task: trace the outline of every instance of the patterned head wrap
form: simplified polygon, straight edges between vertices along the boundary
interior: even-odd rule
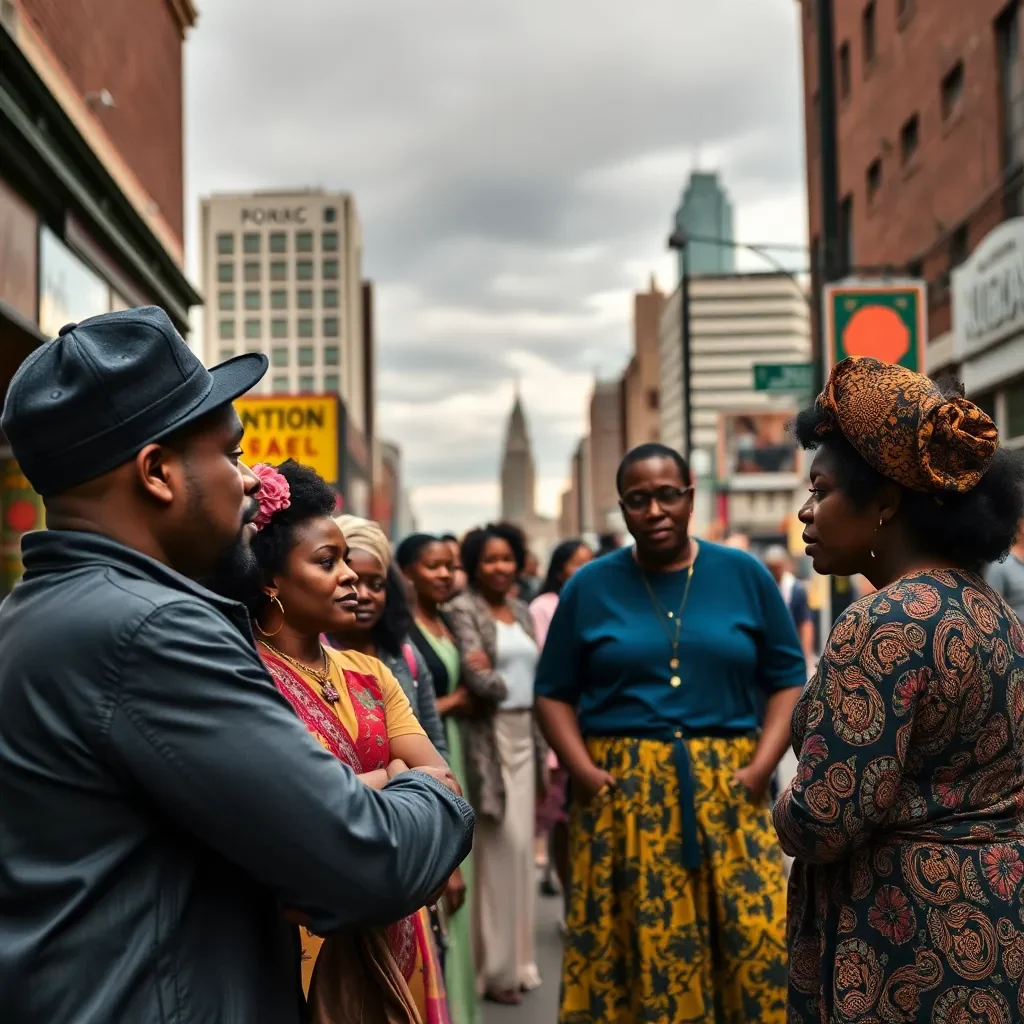
[[[962,389],[950,398],[931,379],[895,364],[864,358],[847,358],[835,366],[816,404],[826,417],[818,432],[823,434],[837,428],[871,467],[887,478],[911,490],[923,493],[965,493],[976,486],[990,465],[998,447],[998,431],[989,416],[963,397]]]
[[[389,541],[381,528],[377,523],[352,515],[342,515],[335,518],[335,522],[341,530],[350,548],[358,548],[374,556],[380,563],[386,575],[391,563],[391,551]]]

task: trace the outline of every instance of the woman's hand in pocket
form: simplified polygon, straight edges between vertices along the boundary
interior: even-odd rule
[[[774,772],[765,772],[753,764],[734,772],[733,779],[744,789],[751,799],[757,802],[763,801],[767,794]]]
[[[464,905],[466,897],[466,886],[460,869],[456,869],[455,873],[451,876],[445,890],[445,906],[449,915],[453,915]]]
[[[589,803],[604,790],[616,788],[616,781],[610,773],[593,765],[584,777],[572,779],[575,789],[584,803]]]

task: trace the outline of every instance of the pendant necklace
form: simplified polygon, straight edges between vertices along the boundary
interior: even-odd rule
[[[658,621],[666,635],[671,647],[671,655],[668,666],[672,672],[669,682],[674,689],[681,685],[679,647],[683,613],[687,604],[699,547],[688,568],[684,592],[677,611],[666,610],[658,599],[644,570],[637,564],[643,583],[654,608]]]
[[[323,698],[327,703],[334,705],[340,700],[340,696],[332,680],[332,664],[325,648],[321,645],[320,649],[323,657],[324,665],[322,669],[315,669],[302,663],[282,652],[264,640],[260,639],[257,641],[280,658],[299,671],[312,677],[320,687]]]

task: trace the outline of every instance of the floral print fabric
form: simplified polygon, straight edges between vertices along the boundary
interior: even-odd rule
[[[914,491],[930,493],[952,492],[963,493],[975,487],[993,460],[998,444],[998,431],[989,416],[961,395],[949,397],[930,379],[901,366],[867,358],[847,358],[835,366],[816,405],[827,415],[822,431],[838,430],[869,465],[882,475]]]
[[[586,806],[574,800],[571,813],[571,882],[563,967],[559,1024],[784,1024],[786,1010],[785,885],[781,852],[772,830],[768,802],[754,801],[732,776],[754,756],[755,737],[687,739],[695,787],[697,822],[703,857],[698,869],[683,866],[679,781],[670,743],[644,739],[590,738],[586,743],[594,761],[617,778],[616,789],[600,793]]]
[[[1024,1017],[1024,828],[1024,628],[1011,610],[979,577],[953,570],[916,573],[856,603],[836,622],[817,672],[793,713],[794,748],[800,759],[796,777],[774,808],[774,820],[783,848],[795,858],[789,890],[789,1024],[912,1024],[1008,1024]]]

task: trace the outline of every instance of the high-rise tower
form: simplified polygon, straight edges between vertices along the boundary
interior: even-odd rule
[[[525,528],[536,520],[535,489],[535,469],[530,439],[521,399],[517,389],[514,403],[508,420],[501,471],[501,518]]]
[[[720,244],[692,241],[688,244],[689,274],[732,274],[735,267],[735,253],[730,243],[734,241],[732,207],[724,188],[719,181],[717,173],[694,171],[691,175],[675,217],[675,227],[689,235],[719,240]]]

